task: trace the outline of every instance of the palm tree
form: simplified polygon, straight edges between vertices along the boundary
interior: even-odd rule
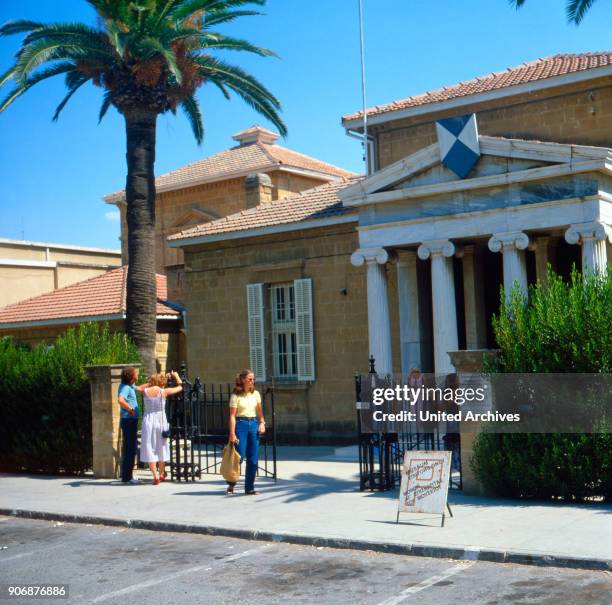
[[[592,6],[596,0],[567,0],[566,12],[568,21],[573,22],[577,25],[580,23],[588,11]],[[517,8],[519,8],[525,4],[526,0],[510,0],[510,3]]]
[[[210,52],[218,49],[244,51],[263,56],[273,56],[272,51],[252,45],[245,40],[224,35],[211,29],[240,17],[261,14],[241,7],[248,4],[264,5],[266,0],[86,0],[95,10],[99,18],[96,28],[80,23],[45,24],[26,20],[11,21],[0,27],[0,35],[25,34],[14,64],[8,71],[0,76],[0,87],[12,80],[16,85],[0,103],[1,113],[17,98],[39,82],[58,75],[64,75],[68,92],[53,116],[54,121],[70,99],[84,83],[91,82],[105,91],[99,115],[100,121],[112,104],[125,118],[127,147],[126,214],[128,231],[127,332],[137,343],[147,372],[155,369],[156,287],[154,258],[155,196],[154,170],[157,116],[168,111],[175,113],[179,106],[188,119],[199,144],[204,136],[202,116],[195,93],[200,86],[207,83],[215,85],[227,99],[232,91],[274,124],[284,136],[287,131],[279,115],[280,103],[258,80],[238,67],[213,56]]]

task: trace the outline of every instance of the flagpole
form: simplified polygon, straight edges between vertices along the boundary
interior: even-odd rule
[[[366,85],[365,70],[364,36],[363,19],[362,0],[358,0],[359,23],[360,37],[361,72],[362,88],[363,120],[363,136],[364,156],[366,171],[366,175],[369,174],[370,163],[369,162],[369,149],[367,117]]]

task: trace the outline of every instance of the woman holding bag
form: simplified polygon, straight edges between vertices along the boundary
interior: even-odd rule
[[[140,460],[148,463],[153,476],[153,485],[157,485],[166,479],[165,462],[170,460],[168,437],[163,434],[169,430],[165,409],[166,397],[180,392],[183,388],[181,379],[177,372],[173,371],[168,376],[173,378],[178,386],[167,388],[167,376],[162,373],[155,373],[149,379],[148,383],[143,390],[144,412],[142,423],[141,446],[141,451]],[[159,463],[159,478],[156,467]]]
[[[259,437],[266,432],[260,393],[255,390],[254,384],[255,380],[254,373],[248,369],[244,369],[236,375],[235,386],[229,402],[229,442],[235,444],[242,460],[246,460],[245,487],[245,495],[257,495],[254,484],[258,463]],[[227,495],[234,495],[235,482],[228,482]]]

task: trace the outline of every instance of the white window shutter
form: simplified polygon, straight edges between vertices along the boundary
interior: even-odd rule
[[[248,323],[249,329],[249,342],[250,362],[251,368],[254,372],[256,381],[261,382],[266,382],[265,337],[264,315],[263,294],[263,283],[247,284]]]
[[[315,380],[314,334],[313,326],[312,283],[311,279],[299,279],[294,281],[296,330],[298,373],[298,380],[309,381]]]

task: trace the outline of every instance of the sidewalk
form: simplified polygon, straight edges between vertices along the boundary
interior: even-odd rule
[[[259,497],[240,496],[241,483],[235,497],[225,497],[222,477],[213,475],[194,483],[163,483],[158,486],[151,485],[148,472],[139,474],[147,482],[139,486],[126,486],[117,481],[82,478],[0,474],[0,514],[15,514],[72,521],[120,524],[143,528],[173,531],[188,531],[337,547],[366,549],[415,555],[612,570],[612,505],[568,505],[491,499],[451,494],[449,500],[455,517],[446,519],[444,528],[440,528],[440,516],[403,514],[396,525],[397,492],[371,493],[358,491],[357,462],[343,449],[335,456],[333,448],[315,447],[279,447],[278,464],[279,481],[258,478]]]

